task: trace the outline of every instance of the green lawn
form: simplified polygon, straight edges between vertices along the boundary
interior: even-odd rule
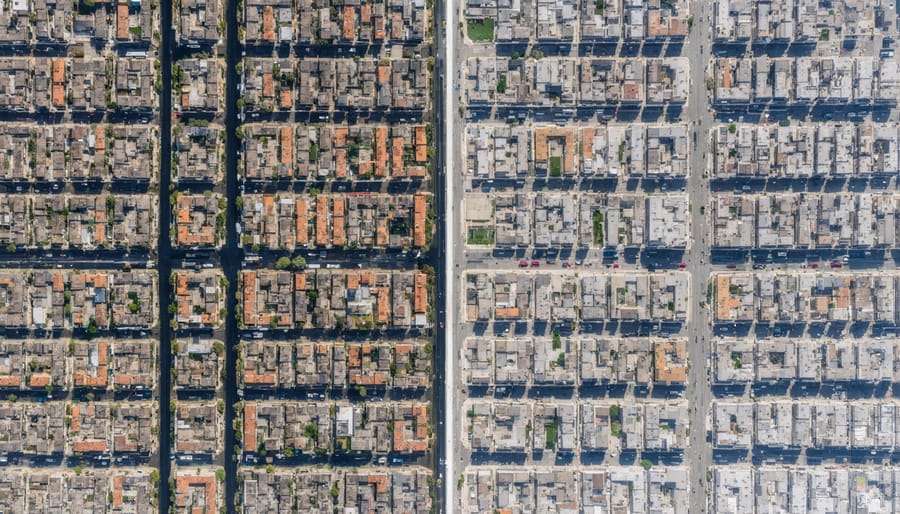
[[[493,229],[487,228],[471,228],[468,232],[467,242],[471,245],[494,245],[494,233]]]
[[[595,212],[593,216],[593,229],[594,241],[595,245],[602,246],[603,244],[603,224],[604,218],[603,213],[599,212]]]
[[[553,156],[549,158],[550,174],[551,177],[561,177],[562,173],[562,166],[561,157],[557,156]]]
[[[469,19],[467,22],[467,29],[469,38],[474,42],[490,42],[494,40],[494,21],[490,19]]]
[[[546,435],[545,449],[551,450],[555,449],[556,438],[557,434],[557,423],[554,419],[553,421],[545,426],[545,437]]]

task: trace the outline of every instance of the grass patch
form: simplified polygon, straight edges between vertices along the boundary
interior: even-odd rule
[[[474,42],[492,42],[494,39],[494,21],[491,19],[469,19],[467,22],[467,30],[469,38]]]
[[[593,217],[593,232],[594,244],[599,246],[603,244],[604,239],[603,238],[603,228],[604,216],[602,212],[594,212]]]
[[[557,156],[553,156],[549,158],[550,174],[551,177],[561,177],[562,173],[562,166],[561,157]]]
[[[467,243],[471,245],[494,245],[494,230],[490,228],[470,228],[468,231]]]
[[[551,450],[555,450],[555,445],[557,433],[558,428],[556,420],[554,420],[545,426],[545,432],[546,438],[545,449]]]

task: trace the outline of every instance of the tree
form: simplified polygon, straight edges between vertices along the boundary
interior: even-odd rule
[[[299,256],[294,257],[291,263],[293,269],[298,270],[302,270],[306,268],[307,264],[306,260],[303,256]]]
[[[285,270],[291,266],[291,259],[285,256],[281,256],[283,257],[278,258],[275,264],[276,269],[281,270]]]

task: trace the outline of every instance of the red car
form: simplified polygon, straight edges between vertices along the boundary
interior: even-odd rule
[[[737,266],[734,264],[728,264],[726,267],[726,268],[731,269],[735,269]]]
[[[518,266],[524,268],[524,267],[528,267],[528,262],[523,260],[521,261],[519,261]]]
[[[832,262],[831,265],[832,268],[840,268],[842,267],[842,263],[838,262]]]
[[[681,268],[686,268],[686,263],[680,263],[678,267]]]
[[[540,262],[537,260],[532,260],[531,263],[531,267],[538,267],[540,266]]]
[[[619,268],[619,263],[614,263],[613,266],[614,270],[615,269]]]
[[[570,268],[571,266],[571,265],[568,261],[564,261],[562,264],[563,267],[566,268]]]
[[[812,268],[818,268],[818,263],[809,263],[809,267]]]

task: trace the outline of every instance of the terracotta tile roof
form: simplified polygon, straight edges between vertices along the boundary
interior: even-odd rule
[[[574,172],[575,146],[575,138],[574,129],[561,127],[540,127],[535,129],[535,160],[540,161],[549,161],[549,150],[548,139],[564,139],[564,146],[562,164],[562,171],[565,175]]]
[[[128,24],[129,18],[129,9],[127,4],[119,4],[117,7],[117,24],[116,39],[128,39],[129,35],[129,28]]]
[[[423,145],[427,144],[427,133],[425,125],[419,125],[415,127],[415,145]]]
[[[385,85],[390,83],[390,65],[379,65],[377,69],[377,80],[378,84]]]
[[[416,194],[414,197],[414,211],[413,215],[414,219],[413,238],[413,242],[414,246],[421,247],[425,246],[427,239],[425,229],[426,225],[427,205],[427,198],[422,194]]]
[[[284,109],[288,109],[291,107],[292,103],[291,90],[288,88],[282,88],[280,92],[280,100],[279,104],[280,108]]]
[[[179,476],[176,480],[176,489],[177,493],[176,504],[176,508],[180,508],[183,512],[188,506],[192,504],[196,495],[190,493],[190,488],[200,486],[204,489],[204,495],[203,502],[206,508],[193,507],[190,514],[216,514],[217,510],[216,486],[214,477],[210,476]]]
[[[30,376],[29,386],[38,388],[45,387],[51,383],[51,378],[49,374],[43,373],[36,373]]]
[[[347,283],[347,289],[355,289],[359,288],[360,282],[360,274],[356,272],[350,272],[346,275]]]
[[[263,84],[262,93],[264,97],[274,97],[275,94],[274,81],[272,73],[263,73]]]
[[[390,313],[389,308],[390,304],[389,293],[386,289],[379,289],[376,302],[377,322],[381,324],[385,324],[389,323],[389,317]]]
[[[582,132],[582,156],[585,160],[593,157],[593,140],[596,134],[596,129],[585,128]]]
[[[335,149],[335,176],[338,178],[347,178],[347,153],[346,149],[340,148]]]
[[[52,62],[52,101],[53,105],[58,107],[65,106],[66,101],[64,88],[66,64],[64,59],[54,59]]]
[[[251,325],[257,324],[257,315],[255,307],[256,303],[256,295],[257,279],[256,272],[248,271],[243,273],[243,319],[246,324]]]
[[[20,387],[21,383],[21,378],[17,376],[0,376],[0,387]]]
[[[90,274],[85,277],[86,281],[91,285],[96,288],[106,288],[108,285],[108,279],[107,275],[103,274]]]
[[[52,277],[52,290],[55,292],[64,292],[64,276],[60,273],[54,273]]]
[[[71,420],[69,428],[71,432],[81,432],[80,417],[80,407],[76,405],[72,407],[71,414]]]
[[[624,84],[623,100],[642,100],[641,96],[642,94],[642,88],[641,84],[633,83]]]
[[[297,199],[295,203],[295,209],[296,223],[295,232],[296,244],[301,245],[308,245],[308,215],[307,213],[308,207],[306,199]]]
[[[723,77],[723,88],[727,89],[731,87],[731,60],[727,58],[722,61],[723,63],[723,71],[722,69]]]
[[[423,272],[415,272],[414,290],[414,312],[418,314],[425,313],[427,309],[427,287],[426,289],[427,278]]]
[[[381,474],[370,474],[368,477],[368,483],[375,485],[376,489],[376,493],[386,493],[388,489],[388,480],[387,475]]]
[[[293,162],[293,142],[292,131],[290,127],[282,127],[280,131],[281,164],[290,166]]]
[[[383,219],[377,219],[376,222],[376,246],[387,246],[389,242],[389,234],[387,220]]]
[[[391,148],[391,170],[392,176],[399,177],[404,176],[403,169],[403,138],[398,136],[397,136],[392,139]]]
[[[274,15],[272,6],[266,5],[263,9],[262,38],[266,41],[274,41],[275,39]]]
[[[356,32],[355,23],[355,15],[356,15],[354,7],[350,6],[345,6],[343,10],[343,14],[342,18],[343,22],[342,31],[342,37],[346,40],[354,40]]]
[[[97,342],[98,350],[98,359],[96,376],[92,376],[82,370],[76,371],[74,375],[74,385],[81,387],[106,387],[108,379],[108,343],[104,341]]]
[[[334,129],[334,134],[333,139],[334,147],[338,148],[342,148],[346,146],[348,133],[349,133],[348,129],[344,127]]]
[[[274,373],[259,374],[254,370],[245,370],[244,381],[246,384],[261,385],[267,385],[271,386],[276,384],[276,377]]]
[[[113,479],[113,507],[119,508],[123,507],[124,503],[123,501],[124,497],[123,488],[124,480],[125,476],[115,476]]]
[[[94,130],[95,145],[94,149],[97,154],[101,154],[105,153],[105,131],[103,126],[97,126]]]
[[[345,230],[345,200],[342,198],[337,198],[333,200],[333,215],[332,220],[333,224],[332,231],[332,244],[336,246],[344,246],[347,242]]]
[[[686,368],[684,364],[686,357],[686,343],[683,341],[664,341],[656,344],[654,348],[654,370],[656,381],[661,382],[685,382],[686,376]]]
[[[257,407],[253,404],[245,404],[244,409],[244,426],[243,439],[246,444],[255,449],[257,442]]]
[[[328,200],[327,196],[321,194],[316,196],[316,244],[324,246],[328,244],[327,222],[328,220]]]
[[[739,300],[731,297],[730,290],[730,277],[723,275],[716,276],[716,307],[717,319],[722,320],[726,320],[731,318],[731,309],[740,306]]]
[[[427,137],[425,125],[415,126],[415,158],[417,162],[425,162],[427,159]]]
[[[294,277],[294,291],[305,291],[307,288],[307,278],[305,272],[297,272]]]
[[[496,308],[496,319],[515,319],[520,317],[520,312],[518,307],[508,307],[504,308]]]
[[[73,443],[72,447],[73,451],[77,452],[94,453],[105,452],[107,449],[107,444],[102,441],[79,441]]]

